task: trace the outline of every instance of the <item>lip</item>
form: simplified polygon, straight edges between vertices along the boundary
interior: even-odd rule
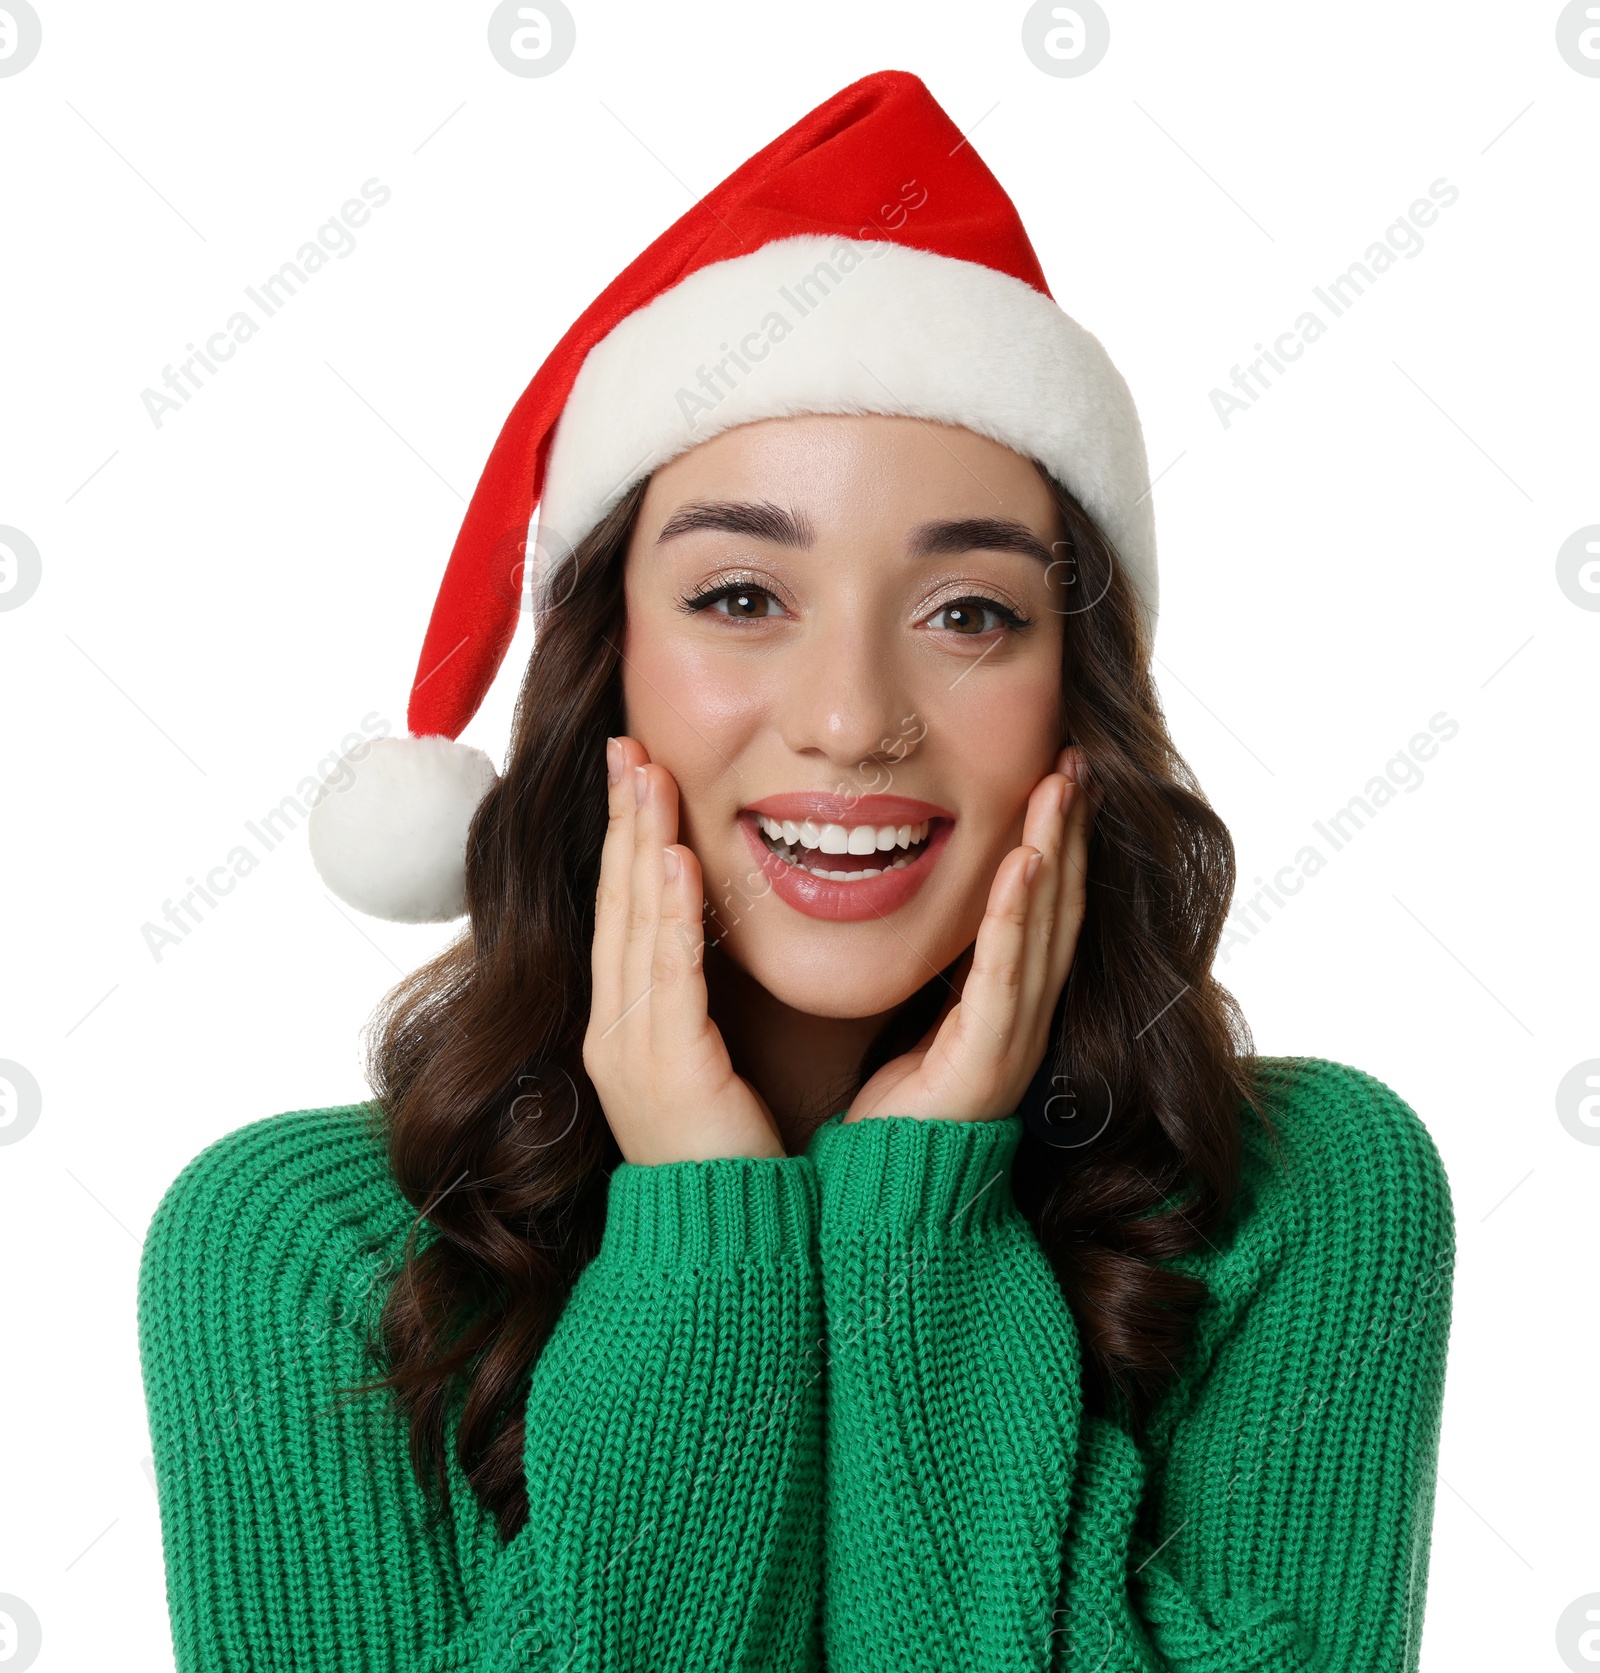
[[[764,815],[770,819],[800,821],[811,819],[819,823],[897,825],[939,819],[953,824],[955,816],[949,809],[928,802],[897,795],[867,795],[857,798],[820,792],[793,792],[776,794],[751,803],[741,810],[745,815]]]
[[[887,917],[907,903],[927,881],[954,829],[954,818],[930,804],[901,797],[883,796],[865,797],[848,808],[862,814],[857,824],[936,821],[920,854],[904,866],[855,883],[841,883],[819,877],[779,858],[763,841],[755,816],[796,820],[810,818],[843,824],[839,811],[845,799],[804,793],[769,797],[742,811],[738,821],[773,894],[803,915],[827,921],[854,922]]]

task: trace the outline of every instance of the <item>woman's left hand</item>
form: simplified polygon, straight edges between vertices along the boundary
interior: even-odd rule
[[[1021,845],[1009,852],[998,868],[959,996],[913,1050],[883,1066],[861,1089],[844,1118],[845,1122],[890,1115],[967,1120],[998,1119],[1012,1114],[1042,1061],[1055,1009],[1070,970],[1085,912],[1088,840],[1096,802],[1082,780],[1086,773],[1081,750],[1068,749],[1030,795]]]

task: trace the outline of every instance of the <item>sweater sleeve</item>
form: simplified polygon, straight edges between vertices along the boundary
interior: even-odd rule
[[[814,1165],[805,1158],[729,1158],[648,1166],[622,1163],[613,1172],[602,1249],[584,1271],[534,1368],[528,1401],[525,1456],[531,1517],[497,1566],[481,1626],[449,1668],[516,1666],[557,1673],[736,1669],[768,1673],[820,1668],[822,1403],[815,1347],[823,1322],[816,1248],[818,1196]]]
[[[144,1241],[139,1276],[139,1341],[161,1523],[173,1651],[179,1673],[407,1673],[465,1623],[494,1544],[493,1531],[467,1494],[454,1533],[436,1524],[409,1465],[403,1424],[380,1395],[347,1400],[339,1392],[373,1376],[364,1343],[412,1216],[357,1108],[287,1112],[238,1129],[213,1143],[187,1164],[163,1196]]]
[[[1081,1673],[1415,1673],[1424,1596],[1448,1318],[1453,1225],[1444,1170],[1422,1123],[1390,1090],[1356,1071],[1314,1060],[1265,1060],[1283,1153],[1250,1128],[1241,1195],[1225,1232],[1184,1264],[1206,1278],[1212,1294],[1178,1385],[1138,1441],[1112,1418],[1082,1411],[1075,1322],[1043,1250],[1010,1194],[1009,1167],[1023,1134],[1020,1117],[985,1124],[886,1118],[821,1128],[813,1142],[822,1194],[822,1266],[829,1341],[827,1658],[834,1671],[951,1666]]]
[[[1009,1171],[1023,1123],[1013,1118],[973,1123],[892,1117],[819,1127],[808,1152],[817,1162],[822,1201],[821,1260],[827,1324],[827,1666],[835,1673],[940,1667],[1011,1673],[1049,1669],[1057,1652],[1063,1555],[1080,1434],[1079,1347],[1074,1322],[1047,1258],[1011,1195]]]
[[[1448,1183],[1434,1143],[1417,1115],[1384,1084],[1347,1066],[1314,1059],[1268,1059],[1265,1086],[1278,1144],[1249,1129],[1245,1188],[1229,1239],[1197,1261],[1214,1294],[1184,1386],[1152,1422],[1147,1446],[1154,1462],[1147,1526],[1134,1550],[1139,1608],[1167,1665],[1184,1673],[1412,1673],[1417,1665],[1426,1587],[1453,1273],[1454,1221]]]
[[[157,1210],[141,1263],[140,1327],[177,1673],[502,1673],[600,1673],[633,1668],[815,1668],[820,1577],[820,1393],[810,1351],[820,1326],[816,1175],[806,1158],[723,1160],[615,1170],[601,1249],[580,1277],[530,1375],[525,1440],[531,1518],[505,1545],[450,1459],[454,1523],[436,1526],[410,1468],[403,1425],[384,1394],[344,1401],[338,1389],[371,1376],[361,1337],[402,1247],[410,1211],[348,1109],[274,1117],[221,1139],[180,1175]]]

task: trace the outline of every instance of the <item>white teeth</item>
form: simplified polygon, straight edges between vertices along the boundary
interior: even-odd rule
[[[833,854],[861,856],[907,849],[926,840],[930,827],[929,820],[917,824],[847,827],[840,824],[775,819],[765,815],[756,815],[758,827],[774,845]],[[881,869],[896,869],[909,862],[899,857],[884,868],[834,872],[808,866],[816,875],[838,881],[857,881],[880,874]],[[801,863],[793,854],[782,855],[793,864]]]
[[[886,871],[905,868],[910,862],[908,858],[898,857],[884,868],[864,868],[858,871],[837,871],[806,865],[787,854],[781,854],[780,858],[795,869],[805,870],[811,875],[827,880],[845,883],[855,883],[880,875]]]

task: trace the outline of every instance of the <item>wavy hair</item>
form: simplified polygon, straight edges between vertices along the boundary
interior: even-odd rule
[[[600,1247],[609,1175],[621,1157],[581,1059],[589,1008],[594,898],[606,821],[604,740],[626,730],[620,677],[625,555],[646,483],[638,484],[578,547],[540,608],[537,644],[518,697],[506,771],[474,815],[466,847],[468,926],[456,942],[390,992],[369,1027],[369,1068],[395,1182],[418,1212],[370,1345],[382,1373],[365,1390],[388,1388],[406,1417],[412,1469],[449,1516],[449,1428],[456,1421],[456,1465],[506,1540],[527,1521],[523,1426],[528,1375],[579,1273]],[[1227,1215],[1237,1187],[1242,1102],[1255,1109],[1252,1042],[1239,1008],[1210,972],[1236,879],[1232,840],[1169,739],[1150,671],[1150,649],[1135,599],[1110,545],[1071,494],[1047,475],[1065,529],[1073,608],[1065,615],[1062,691],[1070,738],[1084,748],[1103,798],[1090,843],[1086,918],[1042,1066],[1021,1106],[1027,1128],[1013,1167],[1013,1194],[1051,1261],[1081,1329],[1087,1401],[1137,1428],[1178,1374],[1208,1292],[1202,1279],[1162,1265],[1197,1248]],[[944,991],[937,978],[899,1008],[861,1063],[861,1079],[920,1035]]]

